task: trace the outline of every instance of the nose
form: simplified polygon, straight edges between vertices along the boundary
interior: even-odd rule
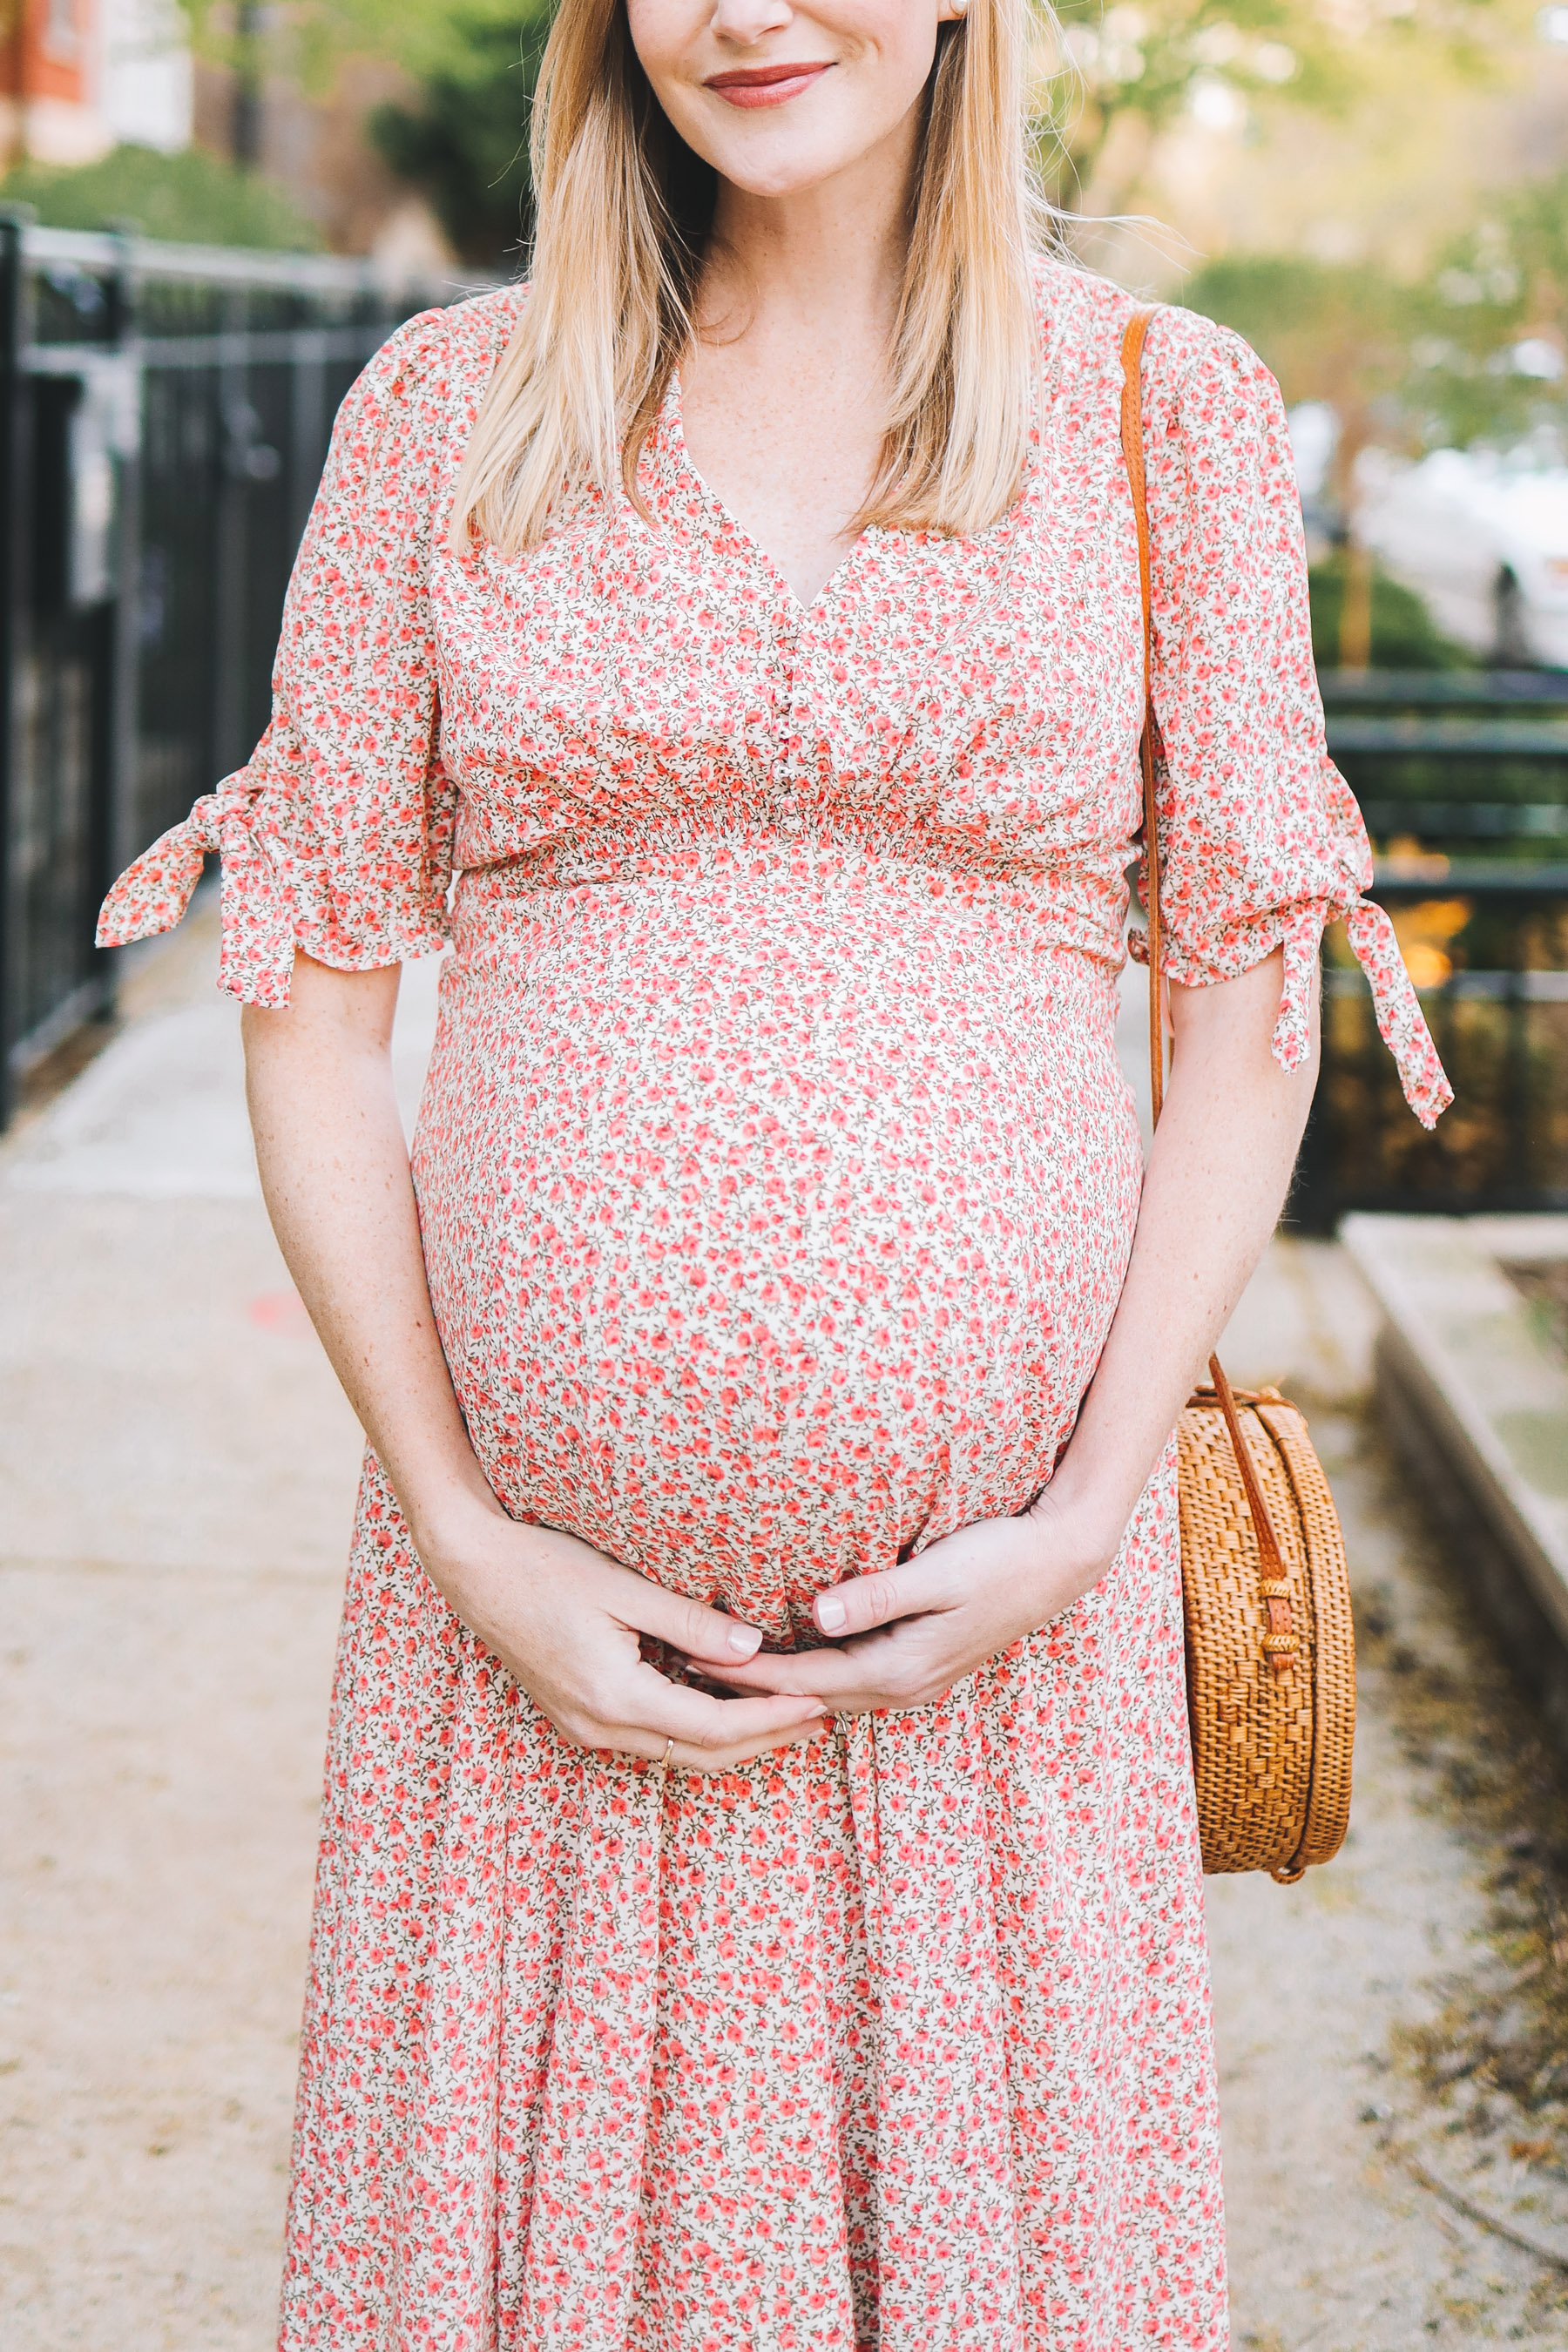
[[[712,32],[721,40],[742,47],[753,45],[770,32],[784,29],[793,20],[795,10],[790,0],[716,0],[710,21]]]

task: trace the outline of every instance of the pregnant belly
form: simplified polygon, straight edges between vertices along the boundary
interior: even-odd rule
[[[414,1159],[437,1321],[479,1456],[509,1509],[571,1530],[672,1587],[725,1602],[782,1639],[799,1630],[814,1592],[976,1518],[1020,1508],[1046,1482],[1098,1356],[1123,1278],[1142,1174],[1136,1124],[1113,1051],[1114,984],[1080,955],[1033,948],[1017,919],[900,879],[878,887],[772,871],[589,887],[461,908]]]

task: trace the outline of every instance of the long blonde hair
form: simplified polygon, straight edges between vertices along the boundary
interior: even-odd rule
[[[537,219],[531,292],[481,406],[457,486],[450,540],[460,555],[476,534],[510,554],[537,544],[584,490],[608,492],[618,478],[635,501],[637,460],[693,328],[693,306],[713,214],[717,175],[678,137],[660,109],[633,49],[624,0],[561,0],[542,63],[530,138]],[[941,26],[912,197],[907,265],[892,341],[889,415],[877,476],[856,523],[971,534],[998,519],[1017,494],[1030,427],[1037,352],[1029,261],[1043,213],[1031,176],[1025,103],[1033,0],[970,0],[964,16]]]

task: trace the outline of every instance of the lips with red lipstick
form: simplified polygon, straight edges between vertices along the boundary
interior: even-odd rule
[[[703,86],[733,105],[744,108],[775,106],[785,102],[813,87],[830,68],[830,61],[804,61],[791,60],[756,67],[727,69],[709,78]]]

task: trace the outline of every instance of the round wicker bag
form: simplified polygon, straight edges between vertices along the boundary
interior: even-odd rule
[[[1300,1412],[1274,1389],[1233,1393],[1216,1358],[1210,1358],[1211,1384],[1194,1391],[1178,1423],[1180,1530],[1189,1713],[1203,1866],[1210,1874],[1265,1869],[1286,1883],[1337,1853],[1348,1827],[1355,1710],[1353,1629],[1346,1557],[1331,1489]],[[1151,694],[1151,580],[1141,409],[1142,350],[1152,310],[1136,311],[1123,336],[1121,433],[1136,521],[1144,627],[1145,716],[1141,749],[1143,788],[1152,1106],[1158,1122],[1164,1081],[1156,771],[1157,724]]]
[[[1331,1493],[1300,1412],[1275,1390],[1229,1391],[1215,1363],[1215,1384],[1196,1391],[1178,1423],[1180,1524],[1189,1714],[1204,1870],[1210,1873],[1264,1870],[1287,1882],[1335,1855],[1348,1828],[1355,1710],[1354,1645],[1346,1559]]]

